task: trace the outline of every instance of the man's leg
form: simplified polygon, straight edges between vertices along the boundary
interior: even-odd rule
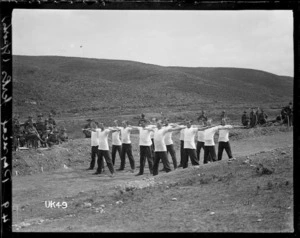
[[[184,158],[184,142],[182,139],[180,142],[180,163],[178,167],[182,167],[183,162]]]
[[[120,169],[119,167],[118,171],[123,170],[124,170],[125,166],[125,162],[126,148],[126,144],[122,144],[121,155],[121,160]]]
[[[199,165],[199,161],[198,161],[196,153],[196,149],[188,149],[189,151],[189,155],[191,162],[193,166],[198,165]]]
[[[170,165],[169,161],[167,157],[167,152],[165,151],[161,152],[159,152],[160,154],[160,156],[162,160],[165,170],[167,173],[171,171]]]
[[[224,142],[221,142],[220,140],[218,147],[218,160],[221,160],[222,158],[223,151],[225,147],[224,146]]]
[[[121,151],[122,147],[123,146],[120,145],[116,146],[116,151],[118,152],[119,156],[120,159],[121,157]]]
[[[231,147],[229,141],[227,143],[226,141],[224,145],[225,149],[225,150],[229,158],[233,158],[231,150]]]
[[[145,150],[146,150],[146,157],[147,159],[150,172],[150,174],[153,174],[153,160],[151,148],[150,146],[147,146]]]
[[[204,164],[208,163],[209,155],[209,146],[204,146],[204,163],[203,161]]]
[[[91,146],[91,160],[89,169],[93,170],[92,169],[94,168],[95,164],[96,155],[98,154],[98,146]]]
[[[102,153],[106,161],[106,163],[109,169],[111,174],[114,174],[115,171],[114,170],[113,164],[111,160],[109,151],[107,150],[103,151],[102,152]]]
[[[144,169],[146,157],[145,152],[146,154],[145,147],[146,146],[140,146],[140,169],[138,174],[136,175],[142,175],[144,173]]]
[[[177,162],[176,153],[174,147],[174,145],[172,144],[170,145],[168,145],[167,148],[169,153],[170,153],[173,163],[174,169],[177,169]]]
[[[216,155],[215,146],[209,146],[210,148],[209,149],[209,153],[211,157],[212,161],[213,162],[217,161]]]
[[[130,144],[128,144],[126,152],[128,156],[131,168],[133,171],[135,168],[135,163],[132,153],[132,145]]]
[[[112,162],[114,166],[115,164],[115,160],[117,147],[114,145],[112,145]]]
[[[102,150],[98,150],[98,156],[97,163],[98,167],[95,174],[101,174],[103,167],[104,167],[103,156]]]
[[[197,143],[196,153],[198,162],[200,162],[200,157],[201,143],[199,140]]]
[[[184,155],[182,163],[183,168],[187,168],[188,166],[188,159],[190,155],[189,154],[189,150],[188,149],[184,149]]]
[[[158,153],[160,152],[155,152],[154,155],[153,171],[153,176],[157,175],[158,174],[158,170],[160,158],[159,154]]]

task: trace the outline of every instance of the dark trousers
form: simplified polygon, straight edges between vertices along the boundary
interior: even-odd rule
[[[121,164],[120,168],[122,171],[125,167],[125,163],[126,153],[127,155],[130,163],[131,169],[135,169],[135,163],[132,153],[132,145],[130,144],[124,144],[123,142],[121,152]]]
[[[90,168],[93,169],[95,165],[96,157],[97,154],[98,156],[98,146],[91,146],[91,157]]]
[[[187,149],[183,149],[185,150],[185,154],[182,166],[184,167],[182,168],[187,168],[188,166],[188,158],[190,158],[192,165],[199,165],[199,163],[197,159],[196,151],[197,150],[193,149],[185,148]]]
[[[118,151],[118,153],[121,159],[121,150],[122,146],[120,145],[112,145],[112,162],[114,166],[115,164],[116,151],[117,153]]]
[[[219,142],[218,149],[218,160],[221,160],[222,158],[223,150],[225,149],[226,152],[229,158],[230,158],[234,157],[232,155],[230,144],[229,141],[227,142]]]
[[[153,170],[153,174],[154,176],[158,174],[158,169],[160,160],[162,160],[164,167],[166,172],[170,172],[171,170],[169,162],[167,158],[167,152],[165,151],[161,151],[159,152],[155,152],[154,159]]]
[[[180,164],[182,167],[183,161],[184,160],[186,155],[185,154],[184,145],[184,141],[182,140],[180,140]]]
[[[154,160],[154,153],[155,149],[154,144],[154,139],[151,139],[152,143],[151,147],[151,151],[153,160]]]
[[[114,169],[110,156],[110,154],[108,150],[98,150],[98,158],[97,162],[98,166],[97,171],[98,173],[102,173],[101,172],[104,166],[103,160],[103,156],[106,162],[107,166],[112,174],[115,172]]]
[[[176,153],[174,147],[174,146],[175,145],[171,144],[166,146],[167,148],[167,154],[169,153],[171,156],[173,163],[174,169],[178,168],[177,167],[177,162]]]
[[[138,173],[142,174],[144,173],[144,169],[146,160],[147,158],[149,168],[151,175],[153,172],[153,160],[151,150],[151,146],[140,146],[140,172]]]
[[[197,159],[200,164],[200,154],[202,148],[204,152],[204,142],[198,141],[197,144]]]
[[[214,145],[212,146],[205,146],[204,149],[204,164],[208,163],[209,159],[209,157],[211,157],[211,161],[213,162],[216,161],[216,154],[215,147]]]

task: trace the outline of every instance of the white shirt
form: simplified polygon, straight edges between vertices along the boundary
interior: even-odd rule
[[[151,135],[151,131],[148,130],[143,128],[144,127],[138,127],[139,133],[139,145],[142,146],[151,146],[152,143],[150,135]]]
[[[91,132],[91,146],[98,146],[99,145],[98,136],[98,130],[101,130],[98,128],[96,128],[96,132],[92,131]]]
[[[205,146],[213,146],[215,145],[214,138],[215,133],[217,132],[220,126],[216,126],[205,130]]]
[[[190,127],[191,128],[185,128],[184,131],[184,148],[187,149],[196,149],[195,140],[195,135],[197,134],[198,130],[198,128],[194,128]]]
[[[183,141],[184,139],[184,129],[180,130],[180,140]]]
[[[120,133],[122,132],[118,131],[116,131],[112,133],[112,145],[121,145],[122,143],[120,139]],[[117,127],[120,129],[122,128]]]
[[[173,143],[172,136],[172,132],[167,132],[165,135],[165,144],[168,145],[172,145]]]
[[[198,131],[197,138],[198,141],[200,142],[204,142],[205,140],[205,130],[201,131]]]
[[[218,141],[221,142],[228,142],[229,140],[229,130],[228,130],[229,128],[233,128],[233,126],[229,125],[225,125],[227,126],[221,126],[219,129],[219,136]],[[228,129],[226,129],[227,127]]]
[[[160,152],[167,151],[166,145],[165,142],[165,135],[167,132],[168,128],[164,127],[160,128],[162,129],[155,128],[154,131],[154,142],[155,152]]]
[[[130,137],[131,129],[132,128],[126,127],[127,128],[121,127],[121,139],[122,143],[129,144],[131,143]]]
[[[108,141],[108,135],[110,131],[110,130],[106,129],[105,128],[102,132],[100,128],[98,131],[99,146],[98,147],[99,150],[109,150]]]

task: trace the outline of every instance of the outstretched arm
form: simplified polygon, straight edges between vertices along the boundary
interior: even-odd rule
[[[175,127],[169,128],[166,130],[169,132],[175,131],[179,131],[186,128],[186,126],[179,126]]]
[[[210,125],[212,126],[206,126],[200,127],[199,126],[198,131],[201,131],[215,127],[217,126],[215,125]]]

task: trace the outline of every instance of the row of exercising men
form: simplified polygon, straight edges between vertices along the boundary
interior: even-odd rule
[[[199,165],[201,147],[204,151],[204,164],[216,161],[221,159],[224,148],[230,159],[233,159],[229,142],[229,130],[235,128],[242,128],[242,126],[237,126],[227,125],[224,118],[220,125],[211,125],[211,119],[201,125],[192,125],[192,121],[187,120],[183,123],[171,123],[167,120],[157,120],[155,124],[143,120],[139,126],[130,126],[127,121],[123,121],[121,128],[116,120],[114,127],[105,128],[103,123],[92,122],[90,128],[82,129],[91,131],[91,155],[92,159],[88,170],[93,170],[95,165],[97,155],[97,163],[98,167],[95,174],[102,174],[104,167],[104,158],[112,176],[116,173],[114,168],[116,152],[120,155],[121,161],[120,168],[116,171],[121,171],[125,169],[126,154],[129,160],[132,173],[135,169],[135,162],[133,157],[131,141],[130,137],[131,131],[135,130],[139,131],[140,163],[140,171],[137,175],[143,175],[146,159],[148,162],[150,173],[156,176],[158,173],[159,162],[162,161],[165,171],[170,173],[171,169],[167,154],[170,153],[175,170],[177,167],[177,163],[175,150],[173,145],[172,132],[180,131],[180,164],[178,167],[188,168],[188,159],[190,158],[192,165]],[[219,139],[218,158],[216,157],[214,135],[219,130]],[[112,132],[112,159],[111,159],[108,142],[108,136]],[[196,135],[198,135],[198,141],[196,147],[195,140]]]

